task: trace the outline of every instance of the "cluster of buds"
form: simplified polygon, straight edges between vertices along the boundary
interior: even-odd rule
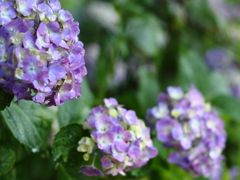
[[[81,90],[80,86],[82,79],[87,73],[84,60],[85,51],[82,42],[78,41],[78,35],[80,32],[78,22],[74,22],[73,17],[70,12],[63,10],[58,0],[6,0],[0,3],[0,46],[1,50],[0,55],[0,86],[7,92],[16,95],[18,101],[22,99],[31,100],[37,103],[48,106],[55,105],[60,105],[67,101],[75,98],[81,96]]]
[[[150,129],[146,127],[143,121],[138,119],[136,115],[135,111],[129,110],[124,109],[114,98],[104,99],[105,105],[96,107],[91,110],[89,118],[83,123],[83,128],[89,130],[90,130],[90,137],[83,137],[79,142],[78,151],[86,153],[82,156],[87,162],[92,154],[94,161],[96,156],[100,156],[101,165],[105,174],[111,174],[114,176],[118,174],[125,175],[125,172],[131,169],[135,168],[139,168],[146,164],[150,158],[154,158],[157,154],[157,149],[153,145],[152,141],[150,137]],[[86,175],[91,176],[103,176],[103,173],[99,169],[95,167],[93,162],[93,165],[82,166],[83,168],[80,172]]]
[[[174,148],[176,151],[169,155],[168,161],[176,164],[190,173],[194,176],[198,176],[201,175],[205,177],[211,177],[218,172],[216,172],[223,158],[221,154],[225,146],[226,134],[223,122],[218,116],[216,112],[212,110],[210,104],[206,103],[201,93],[191,86],[188,92],[184,94],[182,89],[177,87],[169,87],[167,90],[167,94],[161,93],[158,98],[158,106],[148,110],[147,115],[147,121],[150,123],[156,122],[157,137],[159,141],[163,142],[164,146],[168,148]]]

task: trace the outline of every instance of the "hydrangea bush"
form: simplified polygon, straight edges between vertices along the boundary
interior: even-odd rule
[[[83,43],[77,39],[80,32],[78,22],[75,22],[70,12],[62,9],[58,0],[12,0],[0,2],[0,46],[1,50],[0,55],[0,86],[8,93],[16,95],[18,101],[22,99],[31,100],[37,103],[49,106],[62,104],[66,101],[73,99],[81,95],[81,90],[80,85],[83,78],[87,73],[84,60],[84,56],[85,52],[83,48]]]
[[[226,138],[223,121],[219,117],[215,110],[212,109],[210,104],[205,102],[201,93],[192,85],[185,95],[180,87],[167,87],[167,94],[161,93],[158,98],[158,106],[148,109],[147,116],[148,122],[152,124],[156,122],[157,137],[159,141],[163,142],[164,146],[168,148],[173,148],[175,151],[171,153],[168,158],[168,162],[173,163],[191,173],[194,177],[199,176],[210,177],[217,176],[217,174],[221,174],[221,162],[224,158],[221,154],[225,146]]]
[[[0,180],[97,180],[120,180],[148,180],[152,179],[163,180],[238,180],[240,176],[240,140],[239,136],[240,126],[240,87],[240,75],[239,71],[240,47],[239,25],[236,20],[240,18],[237,0],[226,1],[220,7],[219,0],[192,1],[146,0],[135,1],[119,0],[114,1],[100,0],[0,0]],[[168,86],[167,94],[160,94],[156,105],[155,99],[159,92]],[[82,25],[81,40],[85,46],[78,40],[79,31],[78,22]],[[115,98],[105,99],[105,105],[96,107],[103,98],[110,96]],[[146,127],[143,119],[146,115],[146,110],[151,107],[147,115],[147,122],[151,128]],[[186,94],[181,90],[194,84]],[[117,103],[116,99],[124,105],[127,109]],[[179,88],[169,87],[176,84]],[[224,127],[227,133],[227,143]],[[86,79],[87,71],[90,72]]]
[[[96,107],[91,110],[89,118],[83,123],[83,128],[91,131],[89,137],[82,137],[79,142],[78,151],[84,152],[83,159],[88,162],[90,156],[101,156],[101,165],[105,174],[110,174],[114,176],[118,174],[125,175],[125,172],[135,168],[139,168],[146,164],[150,158],[154,158],[157,154],[157,149],[153,145],[152,141],[150,137],[150,129],[146,127],[143,121],[138,119],[135,112],[132,110],[127,110],[122,107],[122,105],[119,105],[116,99],[112,98],[108,99],[104,99],[105,105]],[[97,168],[93,165],[84,165],[80,171],[82,173],[89,176],[103,176],[103,173]]]

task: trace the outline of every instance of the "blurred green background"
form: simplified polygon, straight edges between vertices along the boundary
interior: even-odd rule
[[[180,86],[187,90],[190,84],[194,84],[203,94],[207,100],[216,108],[224,121],[228,137],[227,143],[224,153],[222,180],[239,180],[240,176],[235,178],[233,173],[238,174],[238,168],[240,164],[240,74],[239,66],[240,60],[240,2],[235,0],[126,0],[60,0],[63,8],[71,12],[80,25],[81,32],[79,38],[83,42],[86,51],[85,58],[88,74],[82,85],[83,92],[81,98],[68,102],[56,109],[51,109],[55,120],[41,122],[52,134],[56,133],[60,128],[72,123],[82,123],[87,116],[91,108],[103,103],[103,97],[114,97],[128,109],[135,110],[139,118],[144,119],[147,109],[156,105],[158,92],[165,91],[167,86]],[[0,125],[0,142],[15,150],[17,160],[12,170],[3,178],[15,180],[48,180],[57,179],[61,180],[96,179],[83,176],[78,172],[82,158],[82,154],[66,148],[70,144],[78,141],[81,133],[75,136],[76,140],[66,145],[61,141],[63,149],[55,151],[61,152],[61,158],[57,159],[54,167],[51,149],[52,138],[48,136],[49,144],[45,149],[34,152],[25,148],[12,137],[7,134],[11,134],[5,124]],[[193,180],[189,174],[167,162],[168,153],[154,137],[154,142],[159,151],[158,157],[152,160],[143,168],[129,172],[126,177],[104,177],[104,179],[148,180],[152,179],[165,180]],[[70,132],[63,132],[63,137]],[[200,176],[197,180],[204,180]]]

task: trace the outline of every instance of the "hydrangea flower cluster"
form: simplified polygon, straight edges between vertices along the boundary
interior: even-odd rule
[[[78,35],[80,32],[78,22],[74,22],[73,17],[70,12],[63,10],[58,0],[6,0],[0,3],[0,86],[7,92],[16,95],[18,101],[22,99],[31,100],[37,103],[49,106],[54,105],[60,105],[67,101],[75,98],[81,96],[81,90],[80,85],[84,76],[87,74],[84,58],[85,51],[83,48],[83,43],[78,40]]]
[[[210,104],[206,103],[201,93],[192,86],[191,86],[188,92],[184,94],[182,89],[178,87],[168,87],[167,94],[161,93],[158,98],[158,106],[148,109],[147,116],[147,121],[151,123],[156,122],[157,138],[168,148],[174,148],[176,151],[170,154],[168,161],[176,164],[190,173],[194,176],[198,176],[201,175],[205,177],[212,177],[218,175],[223,157],[221,153],[225,146],[226,138],[223,121],[219,118],[216,112],[212,110]]]
[[[226,51],[225,49],[221,48],[214,48],[216,49],[211,49],[206,52],[205,55],[205,59],[204,59],[208,67],[213,70],[223,71],[234,67],[234,64],[231,57],[231,54]]]
[[[134,110],[127,110],[122,107],[122,105],[119,105],[116,99],[111,98],[109,99],[104,99],[105,105],[96,107],[91,110],[89,118],[83,123],[83,128],[90,130],[91,137],[83,137],[79,142],[78,151],[86,153],[83,156],[84,160],[88,161],[91,154],[94,158],[94,162],[96,156],[100,156],[101,165],[105,174],[111,174],[114,176],[118,174],[125,175],[125,172],[131,169],[135,168],[139,168],[147,163],[150,158],[154,158],[158,153],[156,148],[154,147],[151,139],[150,138],[150,129],[146,127],[143,121],[138,119]],[[103,173],[99,169],[95,167],[93,162],[93,165],[89,165],[83,166],[83,170],[78,171],[84,174],[90,176],[103,176]]]

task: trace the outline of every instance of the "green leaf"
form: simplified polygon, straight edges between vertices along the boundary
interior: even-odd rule
[[[162,144],[162,142],[161,142],[156,138],[153,139],[154,147],[156,147],[157,148],[159,153],[158,154],[159,157],[161,157],[161,159],[166,160],[168,157],[168,151]]]
[[[1,147],[0,150],[0,176],[7,173],[9,171],[10,171],[14,164],[16,159],[15,153],[10,149],[3,147]]]
[[[183,53],[180,58],[179,71],[179,76],[178,74],[180,85],[181,86],[185,88],[183,89],[188,89],[191,84],[194,84],[196,88],[200,90],[206,98],[211,98],[220,95],[225,95],[229,94],[229,87],[227,81],[223,75],[219,73],[215,72],[210,72],[206,66],[201,56],[199,55],[194,51],[188,51],[190,52]]]
[[[192,18],[195,22],[196,21],[202,25],[204,25],[206,27],[216,26],[217,24],[216,18],[214,12],[211,8],[209,4],[209,2],[204,0],[205,1],[187,1],[187,7],[191,16],[191,20]]]
[[[139,16],[131,18],[128,22],[126,30],[126,34],[133,40],[136,46],[148,56],[152,56],[159,52],[160,48],[164,45],[165,45],[166,39],[165,34],[158,19],[150,14],[145,13],[145,15],[143,16]]]
[[[97,179],[95,178],[86,176],[78,172],[80,170],[80,166],[88,164],[93,161],[93,157],[90,157],[90,160],[87,162],[83,160],[83,153],[78,152],[77,149],[79,140],[83,137],[83,135],[82,126],[78,124],[71,124],[67,126],[62,128],[61,129],[55,136],[52,147],[52,152],[54,160],[55,166],[57,169],[58,175],[58,179],[76,180],[80,180]]]
[[[53,121],[54,115],[53,117],[53,113],[49,107],[43,107],[40,105],[31,101],[20,101],[19,106],[30,118],[38,130],[41,136],[44,140],[44,142],[47,142],[51,128],[51,125]]]
[[[99,180],[99,178],[97,177],[90,177],[78,172],[80,169],[80,163],[79,165],[74,167],[70,166],[62,165],[64,164],[59,164],[57,168],[57,179],[60,180]]]
[[[223,175],[222,175],[222,180],[230,180],[230,179],[233,179],[231,177],[230,171],[231,169],[229,169],[226,166],[224,166],[224,169],[222,171],[223,172]],[[237,178],[239,178],[238,176]],[[236,158],[236,157],[235,157]],[[239,175],[238,175],[239,176]]]
[[[201,58],[196,52],[191,51],[186,53],[185,53],[180,56],[179,72],[180,84],[186,89],[188,89],[191,84],[193,84],[200,90],[206,92],[208,84],[208,81],[209,73],[206,67]]]
[[[96,82],[97,94],[97,98],[102,100],[105,97],[107,89],[108,89],[108,80],[112,75],[114,71],[114,61],[116,57],[117,56],[113,53],[113,49],[112,44],[110,48],[109,47],[109,42],[113,42],[111,38],[112,37],[108,37],[108,44],[104,45],[107,46],[102,50],[96,63]],[[110,53],[105,53],[108,52]]]
[[[221,95],[216,97],[212,99],[211,100],[211,104],[217,108],[221,114],[225,115],[226,116],[230,117],[237,122],[240,123],[240,101],[233,97],[229,96],[228,96]]]
[[[73,178],[69,175],[67,171],[62,164],[59,164],[58,168],[57,166],[58,174],[58,180],[73,180]]]
[[[2,180],[12,180],[8,178],[9,177],[2,176],[1,179]]]
[[[0,111],[5,109],[5,107],[9,106],[11,102],[12,101],[14,96],[5,92],[5,90],[4,92],[0,86]]]
[[[58,111],[57,113],[57,117],[59,124],[60,127],[66,126],[67,124],[74,123],[82,123],[87,117],[90,111],[90,108],[93,102],[93,95],[88,85],[86,80],[84,80],[81,86],[82,88],[82,94],[83,94],[80,98],[76,99],[66,102],[61,106],[60,106]]]
[[[85,2],[85,0],[81,0],[77,1],[72,0],[68,1],[68,2],[64,0],[60,0],[61,6],[64,9],[66,9],[71,12],[75,20],[77,20],[77,21],[81,18],[80,13],[81,15],[84,10],[84,5],[83,5]],[[83,9],[82,8],[81,10],[82,7]]]
[[[199,178],[196,178],[196,180],[210,180],[207,178],[201,177],[197,177]]]
[[[49,119],[51,117],[50,114],[46,113],[48,110],[44,108],[39,105],[32,102],[23,102],[25,101],[21,102],[19,106],[14,103],[11,104],[11,106],[6,108],[2,113],[5,121],[15,137],[17,139],[23,144],[32,150],[32,152],[36,152],[40,150],[46,149],[47,136],[48,136],[50,129],[50,123],[51,123]]]
[[[138,71],[139,83],[139,89],[138,87],[137,97],[138,101],[143,113],[145,113],[141,115],[145,115],[146,110],[151,107],[155,105],[156,105],[157,99],[157,97],[160,91],[160,89],[158,81],[155,75],[151,72],[145,67],[140,67]]]
[[[60,162],[68,162],[69,156],[70,154],[78,152],[77,151],[77,149],[78,143],[82,136],[82,126],[78,124],[71,124],[67,126],[62,128],[61,129],[55,136],[52,147],[52,151],[55,163]]]
[[[225,75],[220,73],[221,72],[211,72],[209,75],[209,80],[208,78],[209,83],[208,90],[206,93],[206,96],[211,98],[219,95],[229,95],[230,93],[230,88]]]

